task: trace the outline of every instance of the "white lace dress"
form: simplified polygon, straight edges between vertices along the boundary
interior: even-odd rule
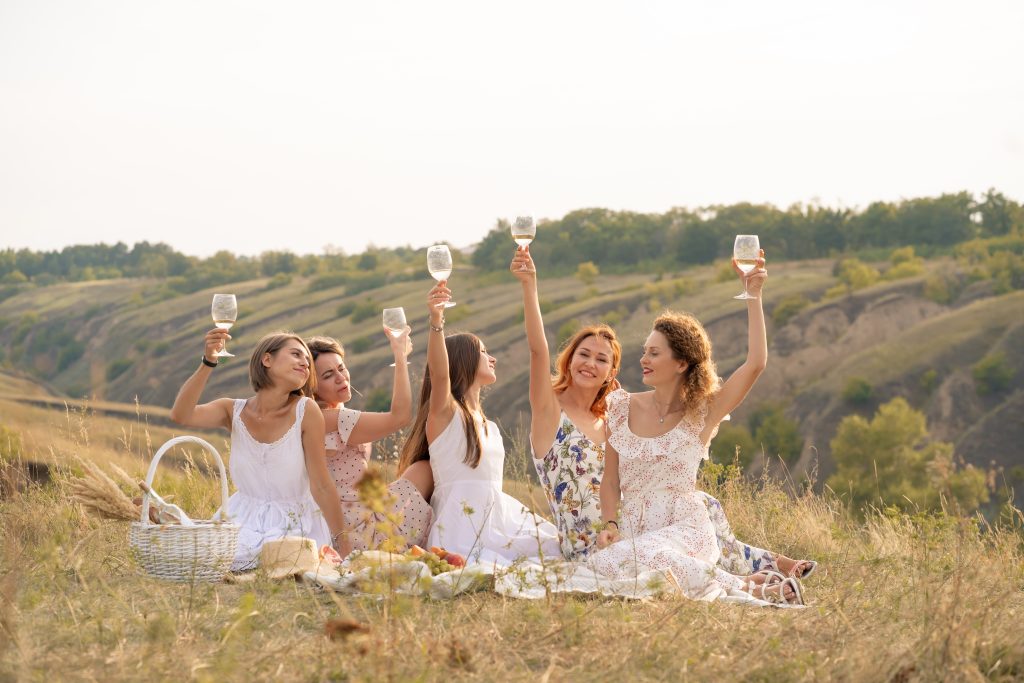
[[[693,599],[712,600],[728,595],[742,594],[743,580],[716,566],[720,553],[715,530],[702,494],[696,488],[696,476],[701,460],[708,458],[708,448],[699,438],[705,422],[703,413],[695,420],[684,419],[673,429],[658,437],[639,437],[629,427],[630,396],[622,389],[609,396],[608,420],[611,433],[609,442],[619,455],[619,475],[622,498],[620,524],[621,540],[591,555],[590,561],[595,570],[610,578],[622,579],[649,570],[660,570],[669,575],[682,593]]]
[[[454,417],[443,432],[428,447],[435,488],[430,502],[435,516],[427,542],[458,553],[471,560],[490,564],[507,565],[520,558],[553,557],[561,558],[558,531],[553,525],[534,514],[520,502],[502,491],[503,469],[505,454],[502,438],[496,423],[475,418],[482,449],[480,461],[475,469],[464,462],[468,448],[461,409],[456,409]]]
[[[229,471],[237,490],[228,500],[227,510],[232,521],[241,527],[232,571],[255,568],[263,543],[286,536],[302,536],[314,539],[320,545],[330,543],[330,532],[318,506],[312,497],[302,442],[301,425],[308,397],[297,401],[294,423],[281,438],[270,444],[258,441],[250,434],[240,415],[247,400],[235,399],[232,422]]]

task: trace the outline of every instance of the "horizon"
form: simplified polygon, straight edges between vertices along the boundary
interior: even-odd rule
[[[284,10],[270,3],[89,4],[11,1],[0,10],[0,143],[0,221],[8,248],[50,251],[77,244],[163,242],[182,253],[204,258],[222,249],[250,257],[269,250],[315,255],[331,244],[349,252],[446,242],[461,249],[480,241],[499,219],[526,213],[549,220],[588,206],[641,213],[736,203],[864,208],[872,202],[997,189],[1009,197],[1024,197],[1024,107],[1023,5],[1007,0],[987,0],[966,10],[953,1],[892,6],[876,0],[849,8],[824,8],[807,0],[780,9],[748,2],[722,7],[688,7],[666,2],[623,8],[611,3],[521,4],[513,10],[460,3],[440,8],[400,2],[386,7],[351,7],[322,3]]]

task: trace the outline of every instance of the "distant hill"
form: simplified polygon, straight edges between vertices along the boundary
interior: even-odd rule
[[[903,396],[927,415],[932,435],[955,443],[959,456],[983,468],[1000,467],[1024,490],[1021,452],[1024,406],[1024,293],[995,279],[969,276],[961,257],[939,256],[920,263],[909,275],[842,292],[835,259],[771,262],[765,302],[769,318],[770,359],[767,371],[730,424],[744,426],[760,407],[777,404],[796,425],[804,446],[788,460],[792,476],[816,471],[819,483],[832,471],[828,446],[842,417],[852,413],[868,415],[889,398]],[[247,355],[261,334],[280,329],[335,336],[346,345],[354,386],[365,395],[353,405],[386,405],[391,376],[388,348],[380,323],[380,308],[403,305],[414,330],[413,377],[417,385],[423,370],[426,326],[425,296],[433,282],[424,275],[351,293],[349,285],[324,286],[323,278],[253,279],[179,295],[169,295],[160,278],[61,283],[21,290],[0,303],[0,346],[5,364],[20,371],[16,380],[7,376],[3,395],[78,397],[129,404],[138,399],[156,419],[170,406],[181,383],[198,365],[203,333],[212,326],[208,308],[213,290],[237,293],[241,312],[229,348],[239,356],[216,370],[203,397],[247,395]],[[746,317],[744,305],[732,299],[739,286],[718,264],[683,268],[677,272],[598,276],[590,285],[573,276],[541,277],[541,295],[551,348],[579,322],[604,320],[617,328],[625,348],[622,382],[630,390],[641,389],[638,356],[652,318],[665,307],[693,312],[704,322],[713,340],[720,373],[727,376],[744,358]],[[520,287],[506,271],[482,271],[462,264],[450,279],[458,306],[448,311],[448,329],[479,333],[498,360],[498,384],[486,394],[485,407],[509,434],[526,421],[528,356],[524,338]],[[977,363],[994,357],[1009,380],[990,387],[978,378]],[[733,446],[720,440],[712,446],[717,458],[730,459]],[[894,267],[883,261],[873,264],[881,270]],[[956,291],[935,291],[944,282]],[[34,392],[29,377],[41,378]],[[754,458],[754,472],[766,463]]]

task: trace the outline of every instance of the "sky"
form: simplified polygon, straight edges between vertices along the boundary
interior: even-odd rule
[[[473,245],[501,218],[524,214],[553,219],[585,206],[648,212],[749,201],[786,206],[799,202],[858,208],[877,201],[995,188],[1024,202],[1024,4],[1018,0],[811,2],[562,1],[554,2],[353,2],[0,0],[0,248],[58,249],[73,244],[162,241],[185,253],[204,257],[222,249],[248,255],[274,249],[317,254],[330,247],[357,254],[368,246]]]

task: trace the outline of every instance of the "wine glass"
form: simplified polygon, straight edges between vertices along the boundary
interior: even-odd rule
[[[407,323],[404,308],[400,307],[388,308],[383,309],[383,325],[391,336],[397,338],[403,333]],[[393,362],[387,367],[394,367],[397,365]]]
[[[533,216],[517,216],[515,220],[511,225],[511,233],[514,240],[520,248],[527,246],[532,242],[536,235],[536,224]],[[525,265],[521,265],[520,270],[526,271]]]
[[[737,235],[735,239],[734,248],[734,258],[738,267],[744,273],[744,290],[742,294],[734,297],[735,299],[746,300],[755,300],[759,298],[751,295],[747,292],[746,283],[746,275],[756,267],[760,252],[759,240],[757,235]]]
[[[447,245],[442,244],[429,247],[427,251],[427,259],[428,269],[433,278],[439,282],[449,278],[453,269],[453,265],[451,253]],[[452,301],[448,301],[437,306],[447,308],[453,307],[457,304]]]
[[[231,294],[214,294],[212,302],[212,317],[216,327],[221,329],[228,330],[232,327],[237,318],[237,303],[235,295]],[[226,344],[215,354],[215,357],[234,357],[234,355],[226,351]]]

